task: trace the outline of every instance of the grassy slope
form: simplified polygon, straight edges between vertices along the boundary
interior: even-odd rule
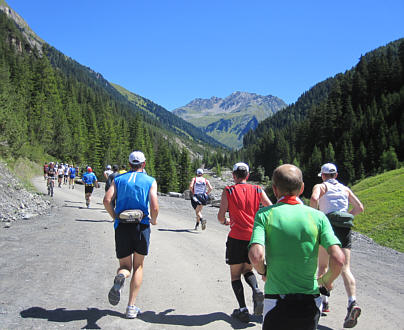
[[[365,212],[355,217],[355,230],[371,238],[376,242],[380,244],[404,253],[404,166],[403,168],[372,177],[363,180],[351,188],[364,205]]]

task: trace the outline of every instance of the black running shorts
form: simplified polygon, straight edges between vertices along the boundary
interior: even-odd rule
[[[290,299],[278,299],[276,302],[276,306],[264,315],[263,320],[263,330],[276,329],[301,330],[316,330],[320,315],[320,311],[315,302],[315,298],[308,295],[304,298]]]
[[[118,259],[120,259],[129,256],[135,252],[142,255],[147,255],[148,253],[150,238],[150,225],[139,224],[119,223],[118,227],[115,230],[115,237],[116,255]]]
[[[247,263],[250,264],[250,261],[248,257],[248,249],[249,241],[240,240],[230,237],[228,237],[226,244],[226,264],[230,265],[237,264]]]
[[[90,194],[93,193],[94,186],[92,186],[86,185],[85,188],[85,194],[90,193]]]
[[[340,240],[341,244],[341,248],[344,248],[351,249],[352,243],[352,233],[351,228],[349,228],[337,227],[332,225],[333,230],[336,237]]]
[[[191,198],[191,204],[194,209],[199,205],[207,205],[207,202],[209,198],[207,194],[205,193],[201,194],[197,194],[192,196],[194,197]]]

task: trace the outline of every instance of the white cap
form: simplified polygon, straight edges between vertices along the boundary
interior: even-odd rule
[[[335,165],[331,163],[325,163],[321,168],[321,172],[317,174],[320,178],[322,174],[332,174],[337,173],[337,169]]]
[[[236,163],[233,167],[233,172],[237,171],[238,170],[247,170],[245,171],[249,172],[249,166],[247,164],[240,162],[238,163]]]
[[[144,155],[141,151],[133,151],[129,156],[129,162],[132,164],[139,164],[145,162],[146,159]]]
[[[203,174],[204,172],[202,168],[198,168],[196,171],[196,174],[200,175],[198,174]]]
[[[111,169],[111,165],[107,165],[106,167],[109,171]]]

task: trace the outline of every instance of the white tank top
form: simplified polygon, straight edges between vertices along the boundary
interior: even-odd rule
[[[193,188],[193,192],[195,195],[198,194],[202,194],[206,192],[206,179],[202,177],[196,177],[195,180]]]
[[[319,209],[326,214],[336,211],[340,211],[347,212],[349,207],[348,194],[346,193],[345,186],[340,183],[334,179],[330,179],[324,182],[327,188],[327,192],[319,199]]]

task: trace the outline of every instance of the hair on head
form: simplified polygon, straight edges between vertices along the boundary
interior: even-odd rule
[[[303,176],[301,170],[297,167],[293,165],[289,164],[286,164],[279,166],[274,170],[272,178],[272,183],[278,190],[280,192],[284,195],[298,195],[302,186],[303,182]]]

